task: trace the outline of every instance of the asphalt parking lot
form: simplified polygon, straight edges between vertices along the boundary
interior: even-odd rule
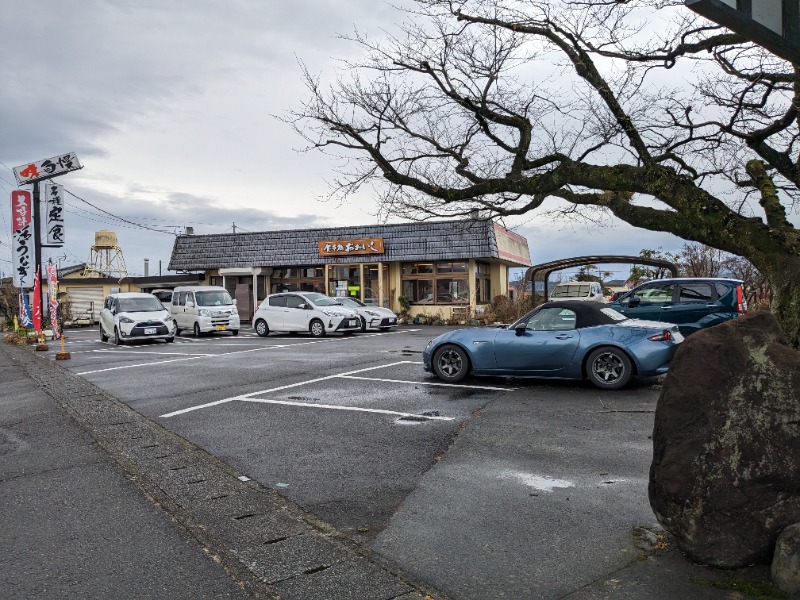
[[[639,382],[619,392],[604,392],[582,383],[467,378],[460,386],[442,384],[421,369],[421,352],[429,340],[446,328],[408,326],[395,331],[313,339],[307,336],[273,335],[263,339],[244,328],[239,336],[179,337],[175,342],[116,346],[101,342],[97,328],[68,330],[65,346],[72,358],[61,365],[97,385],[152,420],[186,438],[266,486],[273,489],[457,599],[591,597],[587,591],[607,587],[607,574],[631,566],[641,554],[631,534],[635,527],[656,525],[646,495],[653,413],[658,395],[658,382]]]

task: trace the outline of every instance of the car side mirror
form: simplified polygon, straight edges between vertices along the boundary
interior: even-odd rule
[[[632,308],[637,306],[641,303],[641,299],[637,297],[633,297],[628,300],[628,306]]]
[[[305,310],[309,309],[309,307],[306,303],[302,303],[298,305],[298,308],[301,309]]]
[[[233,298],[235,299],[232,299],[233,305],[236,306],[238,305],[238,303],[237,299]]]
[[[515,328],[515,335],[518,336],[522,336],[527,330],[527,329],[526,325],[522,325]]]

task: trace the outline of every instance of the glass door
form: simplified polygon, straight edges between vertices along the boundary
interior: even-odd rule
[[[390,300],[388,290],[389,273],[387,264],[364,264],[363,296],[362,301],[368,305],[378,306],[382,297],[384,307],[388,307]]]
[[[328,265],[328,274],[329,278],[328,291],[328,295],[334,297],[353,297],[357,299],[361,298],[360,270],[358,265]]]

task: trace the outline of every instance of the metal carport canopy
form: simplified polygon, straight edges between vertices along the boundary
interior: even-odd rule
[[[678,267],[672,262],[660,259],[637,256],[603,255],[575,257],[534,265],[527,270],[525,276],[525,281],[531,280],[532,292],[535,298],[535,280],[544,280],[544,299],[548,299],[548,283],[549,275],[553,272],[572,267],[593,264],[618,263],[640,264],[668,269],[675,278],[678,274]]]

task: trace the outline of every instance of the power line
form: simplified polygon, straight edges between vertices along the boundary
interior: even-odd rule
[[[137,223],[116,215],[98,207],[90,202],[78,196],[65,188],[65,192],[96,210],[101,212],[111,217],[132,225],[132,226],[148,230],[169,235],[177,235],[176,233],[157,229]]]

